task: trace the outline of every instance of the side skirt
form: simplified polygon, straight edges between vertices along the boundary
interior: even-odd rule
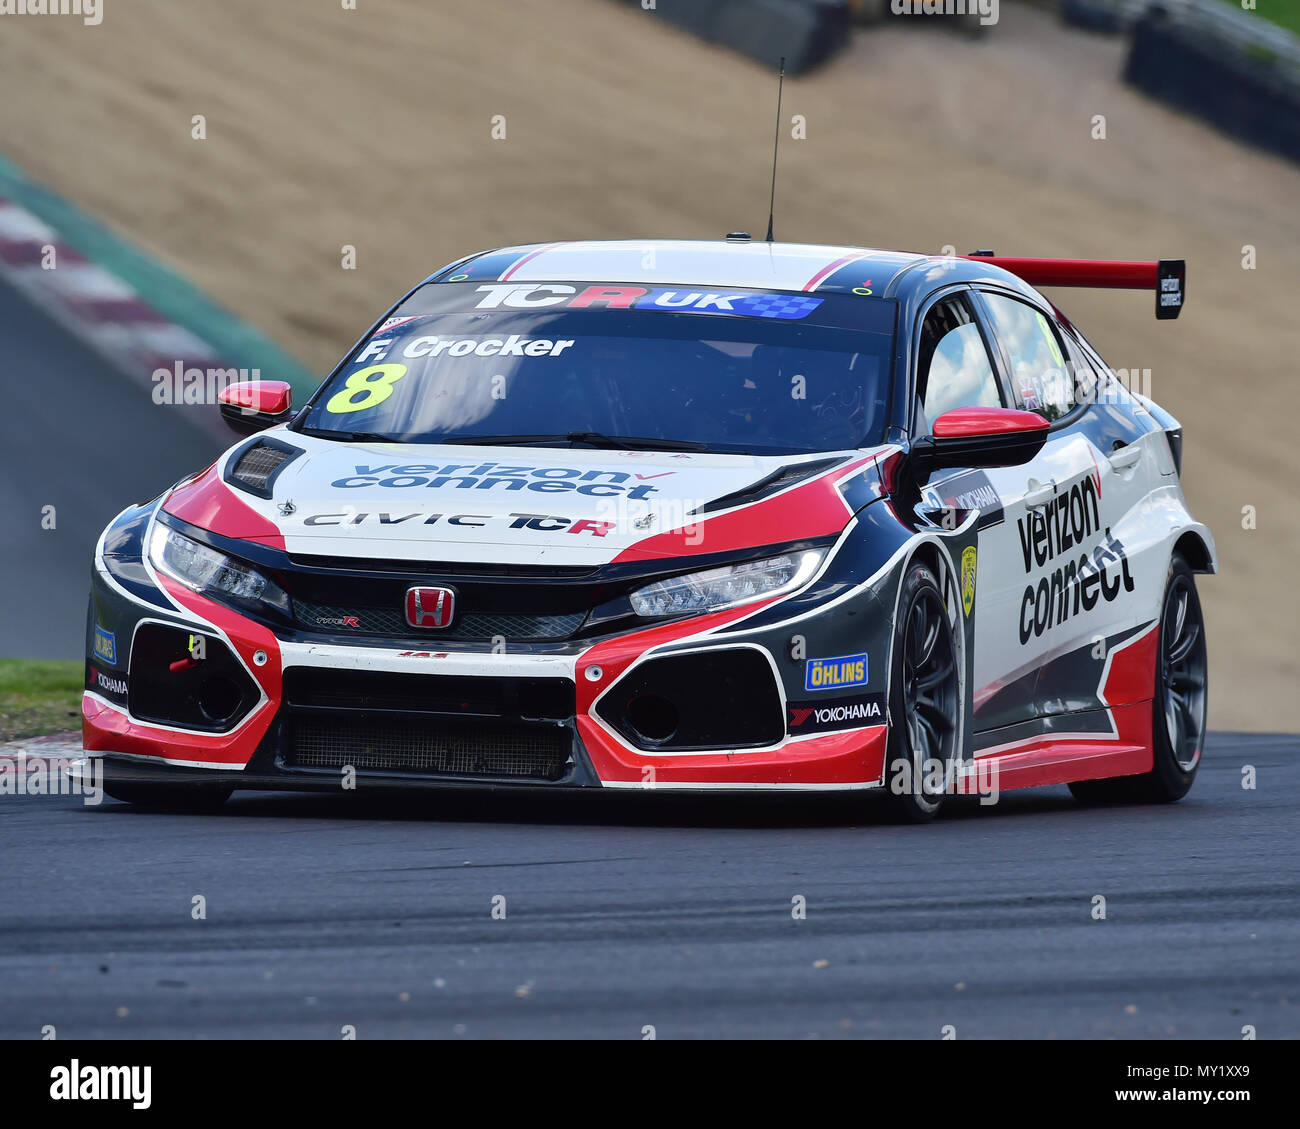
[[[974,792],[986,786],[991,774],[1001,791],[1086,780],[1135,775],[1150,771],[1153,765],[1151,700],[1103,710],[1059,716],[1039,722],[1039,734],[1024,737],[1027,726],[1013,726],[1016,736],[1006,733],[1007,739],[999,744],[997,730],[980,735],[987,747],[977,750],[974,768],[967,769],[961,792]],[[1099,730],[1098,723],[1113,718],[1114,730],[1107,724]]]

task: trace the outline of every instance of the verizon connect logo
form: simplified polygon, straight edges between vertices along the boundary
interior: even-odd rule
[[[52,1100],[130,1101],[134,1109],[148,1109],[151,1104],[151,1066],[104,1066],[82,1065],[74,1058],[68,1066],[57,1066],[51,1069],[50,1096]]]

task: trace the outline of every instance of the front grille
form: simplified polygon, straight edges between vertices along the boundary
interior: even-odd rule
[[[291,710],[366,711],[368,716],[386,711],[512,719],[562,721],[575,715],[575,688],[572,680],[561,678],[508,678],[381,673],[377,672],[291,667],[284,672],[283,688],[285,705]]]
[[[430,641],[444,640],[488,640],[499,636],[509,640],[544,640],[569,638],[585,619],[585,612],[556,615],[469,614],[459,616],[450,628],[433,632],[413,628],[407,623],[403,607],[387,608],[332,606],[294,600],[295,620],[305,629],[350,632],[406,637],[428,637]]]
[[[423,722],[385,721],[376,724],[307,718],[294,720],[291,728],[289,762],[290,767],[340,769],[348,765],[360,770],[556,781],[564,775],[570,755],[570,736],[565,728],[516,725],[488,725],[469,728],[435,719]]]

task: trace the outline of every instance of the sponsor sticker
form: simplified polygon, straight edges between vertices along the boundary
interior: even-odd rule
[[[858,728],[885,723],[884,697],[882,693],[850,697],[845,697],[810,703],[790,703],[788,726],[790,733],[796,736],[813,733]]]
[[[108,664],[115,666],[117,662],[115,634],[102,628],[96,623],[92,649],[95,655]]]
[[[816,692],[855,686],[865,686],[868,681],[868,657],[866,653],[829,658],[815,658],[806,661],[804,687],[805,692]]]
[[[576,344],[576,339],[531,338],[518,334],[495,337],[443,337],[436,335],[418,336],[406,343],[401,354],[402,358],[413,359],[431,356],[462,357],[472,355],[480,357],[533,357],[558,356]],[[378,350],[372,355],[385,360],[391,341],[375,341],[365,351]],[[364,354],[356,360],[366,359]]]
[[[960,572],[962,603],[964,612],[967,616],[971,615],[975,597],[977,562],[977,549],[973,546],[968,546],[963,551],[961,559],[961,568]]]
[[[1100,476],[1085,475],[1038,508],[1017,519],[1018,535],[1027,582],[1019,607],[1019,642],[1024,645],[1078,615],[1092,611],[1101,599],[1109,603],[1136,589],[1125,546],[1102,522]]]
[[[979,514],[975,528],[980,530],[1001,523],[1004,519],[1004,509],[1002,499],[983,470],[962,471],[950,479],[935,486],[927,486],[925,493],[927,501],[933,509],[977,510]],[[946,528],[955,528],[964,518],[960,515],[951,515],[947,520]]]
[[[457,528],[484,528],[494,524],[508,523],[510,529],[550,533],[562,531],[569,534],[604,537],[617,528],[617,522],[513,512],[503,515],[451,514],[418,511],[407,514],[385,512],[375,513],[323,513],[306,515],[302,521],[305,527],[335,527],[349,529],[364,525],[386,527],[412,522],[425,527],[440,523]],[[358,626],[351,622],[341,626]]]
[[[377,332],[380,333],[420,320],[419,315],[413,316],[404,316],[392,317],[384,321],[380,326]]]
[[[354,474],[332,481],[331,486],[341,489],[358,489],[374,486],[398,490],[421,488],[557,494],[570,492],[589,497],[604,498],[625,497],[634,501],[644,501],[660,490],[649,481],[676,473],[671,471],[645,474],[634,471],[581,467],[510,465],[489,461],[484,463],[354,465]]]
[[[116,677],[101,670],[91,665],[88,669],[87,689],[98,692],[115,701],[125,701],[128,691],[128,684],[126,678]]]
[[[500,283],[479,286],[477,309],[535,309],[557,307],[577,309],[646,309],[682,313],[726,314],[796,321],[808,316],[822,304],[823,299],[800,295],[769,292],[695,290],[688,288],[655,288],[625,285],[590,285],[579,291],[576,286],[538,283]]]

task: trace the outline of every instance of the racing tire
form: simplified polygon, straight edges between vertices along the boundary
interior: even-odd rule
[[[897,823],[924,823],[933,819],[943,804],[959,754],[960,680],[959,649],[940,585],[929,566],[913,562],[902,582],[893,639],[885,786],[887,814]]]
[[[109,796],[145,810],[189,814],[195,814],[218,810],[234,791],[233,787],[207,784],[170,785],[136,782],[104,782],[103,789]]]
[[[1167,803],[1179,800],[1190,790],[1200,764],[1207,724],[1208,684],[1206,632],[1192,568],[1180,553],[1171,556],[1159,625],[1159,641],[1153,704],[1153,769],[1141,775],[1069,783],[1070,792],[1083,803]]]

